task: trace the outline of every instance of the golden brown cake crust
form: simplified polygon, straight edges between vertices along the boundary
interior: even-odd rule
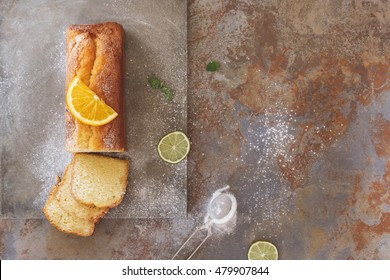
[[[105,125],[97,127],[83,124],[76,120],[68,110],[66,112],[66,136],[67,150],[71,152],[123,152],[126,148],[125,117],[125,113],[123,91],[123,71],[124,47],[124,30],[120,24],[112,22],[88,25],[73,25],[68,27],[66,42],[67,65],[66,76],[66,90],[73,79],[76,75],[110,106],[118,113],[118,117],[111,122]]]

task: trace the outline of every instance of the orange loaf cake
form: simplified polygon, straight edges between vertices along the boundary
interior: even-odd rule
[[[100,126],[92,126],[82,123],[73,117],[67,107],[66,114],[66,140],[67,150],[74,153],[79,152],[123,152],[126,148],[125,113],[123,91],[123,70],[124,48],[124,31],[121,25],[113,22],[106,22],[106,23],[87,25],[73,25],[67,28],[66,47],[67,60],[66,81],[66,93],[70,84],[76,75],[79,78],[108,105],[116,111],[118,115],[115,119],[107,124]]]

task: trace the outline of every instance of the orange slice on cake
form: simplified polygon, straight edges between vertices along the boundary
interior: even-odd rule
[[[66,96],[66,103],[69,110],[76,119],[85,124],[93,126],[101,126],[106,124],[110,122],[115,119],[119,115],[109,106],[94,92],[76,76],[72,81],[69,86]]]

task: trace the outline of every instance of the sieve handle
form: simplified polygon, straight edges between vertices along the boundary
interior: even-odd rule
[[[196,248],[192,253],[187,259],[188,260],[190,260],[198,250],[206,241],[211,235],[211,231],[209,230],[207,233],[207,235],[203,240]]]
[[[180,252],[190,240],[194,237],[196,233],[204,230],[207,231],[207,235],[191,254],[187,259],[187,260],[191,258],[211,235],[211,228],[209,224],[206,224],[196,228],[194,231],[187,239],[177,251],[171,259],[172,260],[174,260]]]

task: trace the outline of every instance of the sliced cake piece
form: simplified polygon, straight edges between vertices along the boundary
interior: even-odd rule
[[[117,206],[122,200],[126,191],[129,163],[129,161],[110,157],[92,154],[78,153],[74,155],[71,185],[71,191],[74,198],[81,203],[102,208],[107,207],[111,208]]]
[[[94,206],[90,206],[80,203],[76,200],[74,198],[71,193],[71,182],[73,167],[73,162],[67,166],[67,167],[64,173],[61,183],[59,184],[57,193],[56,197],[62,209],[80,218],[88,220],[92,222],[96,222],[107,213],[109,209],[108,207],[100,208]]]
[[[43,210],[44,213],[51,224],[61,231],[68,233],[75,234],[81,236],[90,236],[93,234],[95,227],[95,223],[85,219],[82,219],[62,209],[56,197],[58,190],[58,186],[54,186],[51,191],[47,201]]]

